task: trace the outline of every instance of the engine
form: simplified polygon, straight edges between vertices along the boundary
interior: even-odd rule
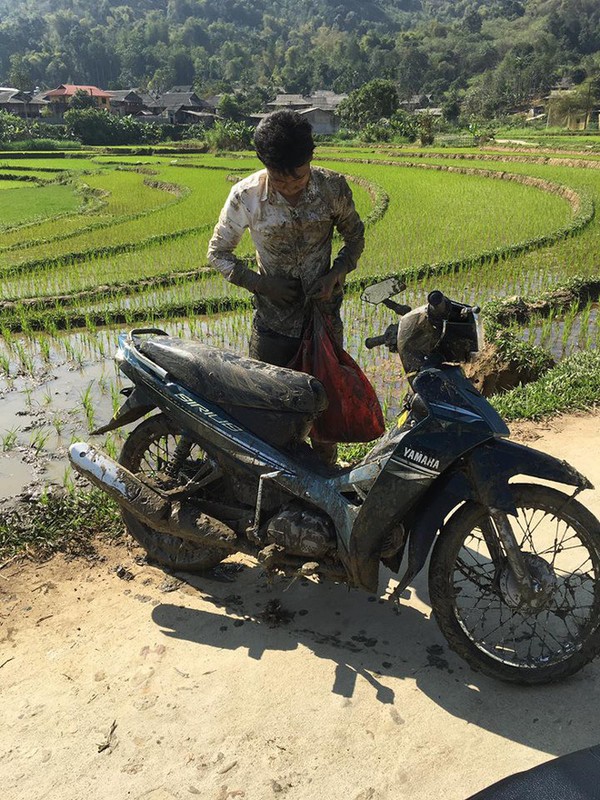
[[[267,540],[284,548],[289,555],[307,556],[314,558],[321,558],[328,555],[334,555],[336,548],[336,538],[334,526],[330,518],[325,514],[315,509],[305,506],[298,502],[290,502],[279,511],[267,524],[266,533]]]

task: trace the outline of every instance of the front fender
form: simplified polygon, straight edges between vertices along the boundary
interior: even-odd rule
[[[514,515],[516,512],[509,487],[510,478],[521,475],[558,482],[577,487],[577,491],[594,488],[590,481],[565,461],[528,447],[503,439],[493,439],[479,446],[462,458],[458,469],[441,477],[435,482],[421,502],[410,514],[406,524],[408,536],[408,564],[395,592],[401,593],[424,566],[436,536],[450,513],[463,501],[472,500],[487,506],[497,508]]]
[[[565,461],[529,447],[507,440],[496,439],[487,442],[469,453],[465,459],[465,464],[471,483],[475,490],[475,499],[486,505],[500,508],[508,513],[513,513],[514,509],[507,486],[511,477],[522,475],[562,483],[576,487],[578,491],[594,488],[590,481]]]

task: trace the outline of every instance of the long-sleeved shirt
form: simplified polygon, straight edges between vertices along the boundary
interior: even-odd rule
[[[245,230],[249,230],[256,252],[258,271],[264,275],[299,279],[304,293],[331,268],[332,243],[334,228],[339,232],[344,244],[335,257],[333,266],[341,265],[346,272],[353,270],[364,247],[364,226],[356,211],[348,183],[342,175],[319,167],[312,167],[308,184],[296,206],[292,206],[269,184],[267,170],[262,170],[245,178],[234,185],[220,215],[208,248],[208,261],[231,282],[255,292],[258,274],[233,254]],[[283,306],[278,305],[263,295],[255,294],[256,319],[258,323],[276,332],[289,336],[300,336],[304,320],[304,296],[296,303]],[[339,310],[340,296],[333,300]]]

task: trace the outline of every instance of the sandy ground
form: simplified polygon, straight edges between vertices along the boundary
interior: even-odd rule
[[[0,783],[3,800],[97,800],[173,800],[199,796],[208,800],[287,798],[293,800],[322,797],[350,800],[461,799],[510,773],[536,765],[554,756],[599,742],[600,659],[564,684],[534,689],[507,686],[475,674],[450,652],[430,615],[425,581],[421,578],[399,611],[373,596],[332,585],[282,581],[268,587],[259,568],[247,561],[231,562],[210,577],[185,582],[142,563],[139,549],[106,548],[103,560],[92,563],[56,559],[44,565],[12,564],[0,571]],[[570,461],[600,487],[600,415],[566,416],[548,425],[515,427],[515,437]],[[278,598],[293,616],[287,623],[272,627],[260,616],[269,600]],[[583,501],[600,516],[600,491],[582,494]]]

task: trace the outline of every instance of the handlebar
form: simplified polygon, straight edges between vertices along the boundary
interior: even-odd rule
[[[368,349],[372,349],[379,346],[386,344],[386,338],[385,334],[379,336],[369,337],[365,339],[365,347]]]
[[[378,336],[370,337],[365,340],[365,345],[367,349],[372,349],[376,347],[384,345],[387,346],[390,352],[397,352],[397,344],[398,324],[391,324],[385,330],[384,334]]]
[[[427,297],[427,312],[430,324],[443,335],[446,323],[454,325],[458,323],[470,325],[473,321],[473,315],[478,314],[481,309],[477,306],[471,306],[454,301],[445,296],[441,290],[432,290]],[[397,352],[398,324],[391,324],[382,335],[365,338],[365,348],[370,349],[384,345],[392,352]],[[411,311],[411,307],[399,304],[389,299],[384,299],[383,304],[396,312],[399,316],[403,316]]]
[[[428,312],[429,316],[432,321],[449,321],[456,322],[465,321],[469,314],[473,313],[477,314],[481,309],[477,306],[470,306],[456,302],[451,300],[438,290],[434,290],[429,293],[427,298],[428,304]]]

